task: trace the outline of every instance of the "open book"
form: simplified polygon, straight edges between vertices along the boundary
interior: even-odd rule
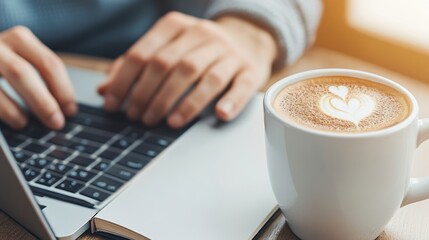
[[[148,240],[150,239],[140,234],[130,230],[125,227],[118,225],[107,220],[103,219],[94,218],[92,221],[92,229],[95,229],[96,232],[101,235],[107,235],[107,237],[114,239],[127,239],[144,240]]]
[[[102,232],[132,239],[181,239],[230,240],[251,239],[256,234],[278,207],[269,183],[265,150],[262,110],[261,104],[262,98],[258,96],[251,105],[237,121],[213,129],[216,119],[212,118],[203,119],[204,123],[194,125],[193,129],[189,130],[170,148],[163,152],[161,161],[154,161],[144,168],[142,173],[138,174],[119,195],[94,217],[91,224],[93,232]]]
[[[91,228],[93,232],[106,233],[112,238],[112,235],[122,238],[129,239],[139,239],[143,240],[154,239],[252,239],[278,208],[274,200],[270,199],[269,195],[261,197],[257,200],[251,200],[248,202],[259,203],[253,207],[249,204],[243,203],[244,207],[235,211],[233,209],[239,201],[231,201],[229,205],[227,201],[220,202],[217,210],[211,212],[211,207],[200,204],[193,209],[185,210],[193,204],[187,206],[181,211],[172,211],[172,205],[164,209],[154,209],[150,212],[147,208],[141,209],[131,207],[135,204],[141,202],[132,191],[127,191],[116,200],[103,209],[92,219]],[[154,218],[150,217],[144,217],[143,214],[155,214],[159,210],[158,216]],[[184,211],[189,211],[189,215],[183,215]],[[244,208],[249,208],[248,212],[243,212]]]

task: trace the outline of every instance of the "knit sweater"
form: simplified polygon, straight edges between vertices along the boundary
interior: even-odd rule
[[[135,42],[161,17],[168,12],[174,10],[202,18],[212,19],[220,16],[231,15],[252,19],[270,31],[275,37],[278,47],[278,57],[275,62],[276,66],[282,66],[294,62],[314,40],[315,33],[321,14],[322,6],[320,0],[0,0],[0,32],[17,25],[24,25],[31,29],[42,42],[55,51],[71,52],[113,58],[122,54]]]

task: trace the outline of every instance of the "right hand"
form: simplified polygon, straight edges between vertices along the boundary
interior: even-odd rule
[[[23,99],[27,105],[41,121],[46,126],[53,129],[60,129],[64,126],[65,120],[64,115],[69,116],[73,115],[78,111],[72,86],[70,82],[64,65],[58,56],[41,42],[27,27],[17,26],[0,33],[0,73]],[[26,126],[28,120],[25,114],[15,101],[10,98],[0,87],[0,119],[13,128],[20,129]]]

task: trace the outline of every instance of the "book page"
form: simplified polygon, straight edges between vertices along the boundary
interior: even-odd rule
[[[258,95],[237,120],[227,124],[219,124],[214,116],[202,119],[189,130],[157,159],[144,168],[142,172],[134,178],[128,188],[96,215],[96,219],[105,220],[124,227],[134,232],[151,239],[221,239],[225,240],[248,239],[252,238],[262,225],[277,207],[269,182],[266,163],[262,106],[262,95]]]

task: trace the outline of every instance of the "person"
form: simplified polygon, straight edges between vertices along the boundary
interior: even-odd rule
[[[320,16],[322,5],[319,0],[174,0],[125,0],[119,1],[97,0],[56,1],[36,0],[31,1],[19,0],[14,1],[0,0],[0,73],[17,92],[42,123],[53,129],[61,129],[65,122],[65,116],[73,116],[78,110],[72,86],[67,75],[65,66],[54,51],[70,52],[115,58],[104,82],[99,86],[98,91],[104,98],[104,108],[108,111],[118,111],[123,107],[130,119],[140,121],[149,126],[155,125],[165,118],[170,127],[181,128],[191,121],[212,101],[216,101],[215,108],[216,115],[222,120],[228,121],[236,117],[255,92],[264,84],[273,70],[294,62],[313,41]],[[18,104],[2,90],[0,90],[0,119],[17,130],[26,126],[28,118]]]

